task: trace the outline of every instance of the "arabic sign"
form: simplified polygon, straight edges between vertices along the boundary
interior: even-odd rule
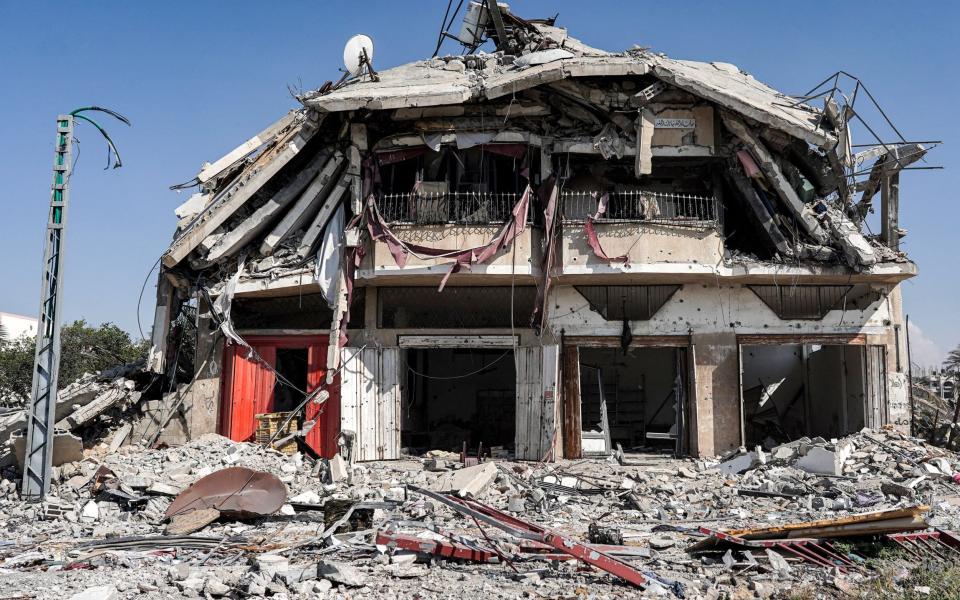
[[[669,129],[692,129],[696,128],[696,119],[688,118],[655,118],[654,128]]]

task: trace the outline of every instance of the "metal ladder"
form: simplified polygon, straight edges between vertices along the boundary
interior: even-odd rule
[[[26,440],[22,488],[23,498],[34,501],[41,500],[49,490],[52,459],[58,372],[59,368],[63,262],[69,194],[68,186],[72,168],[72,145],[74,122],[74,115],[59,115],[57,125],[50,206],[45,240],[39,321],[33,375],[31,400],[27,408]]]

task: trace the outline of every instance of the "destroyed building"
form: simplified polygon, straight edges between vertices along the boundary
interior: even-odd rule
[[[549,20],[525,20],[504,9],[487,28],[498,51],[432,58],[377,72],[367,60],[362,73],[297,97],[302,105],[210,165],[184,187],[200,187],[176,212],[180,222],[162,259],[149,369],[182,382],[158,409],[166,440],[175,443],[216,431],[238,442],[255,436],[258,414],[306,410],[292,421],[315,451],[328,458],[348,442],[356,460],[394,459],[411,450],[475,448],[529,461],[608,454],[616,448],[667,448],[681,455],[712,456],[733,448],[806,436],[837,437],[868,427],[909,426],[908,377],[900,286],[918,270],[899,248],[899,172],[927,152],[919,144],[879,142],[861,153],[850,138],[854,111],[839,93],[796,98],[774,90],[730,63],[676,60],[643,48],[613,53],[586,46]],[[181,374],[184,329],[197,325],[192,365]],[[873,236],[863,224],[878,195],[882,230]]]

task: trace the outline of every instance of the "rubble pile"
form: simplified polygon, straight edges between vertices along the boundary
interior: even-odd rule
[[[955,506],[946,500],[956,496],[958,464],[953,453],[890,429],[875,431],[866,429],[839,440],[830,440],[802,438],[764,451],[761,447],[749,452],[743,452],[720,463],[716,468],[728,474],[739,473],[738,492],[753,497],[776,497],[802,503],[805,509],[835,511],[869,507],[878,508],[920,502],[933,505],[935,512],[951,513]],[[932,525],[941,526],[939,522],[949,523],[951,518],[948,514],[928,519]]]
[[[600,599],[654,595],[697,597],[768,597],[789,581],[836,588],[837,572],[773,552],[701,556],[687,551],[706,537],[699,528],[738,529],[828,519],[894,509],[921,511],[917,504],[930,505],[925,522],[947,529],[960,523],[960,487],[953,478],[960,461],[956,455],[895,432],[866,430],[840,440],[802,439],[767,450],[759,449],[722,460],[677,459],[658,455],[622,454],[607,459],[530,463],[485,461],[465,467],[454,454],[434,452],[428,457],[356,464],[341,459],[316,460],[210,434],[178,447],[94,446],[83,459],[58,466],[52,491],[43,503],[31,504],[19,500],[16,481],[0,481],[0,573],[8,593],[60,598],[82,593],[98,598],[193,596],[352,597],[447,597],[451,588],[482,597],[589,595]],[[265,516],[223,516],[192,534],[172,534],[165,513],[173,500],[198,480],[232,466],[273,473],[286,487],[287,499],[276,513]],[[601,569],[586,569],[583,564],[452,509],[453,501],[495,510],[578,543],[590,543],[647,578],[646,588],[638,588]],[[840,577],[841,585],[855,585],[865,574],[850,571]]]
[[[139,404],[146,391],[157,379],[144,371],[144,363],[130,363],[119,365],[93,374],[88,373],[58,391],[55,416],[54,466],[79,460],[82,449],[81,437],[73,433],[82,434],[83,440],[101,440],[123,430],[123,438],[115,440],[117,444],[123,443],[133,430],[133,422],[142,422]],[[0,469],[22,464],[25,439],[26,415],[22,409],[16,408],[0,414]]]

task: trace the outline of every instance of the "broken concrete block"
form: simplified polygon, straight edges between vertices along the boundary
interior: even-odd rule
[[[83,508],[81,513],[81,517],[83,520],[92,522],[99,520],[99,507],[95,501],[91,500],[86,503]]]
[[[346,564],[329,561],[322,561],[317,564],[317,576],[330,581],[336,583],[350,587],[359,587],[365,584],[365,576],[356,568]]]
[[[329,460],[329,470],[331,483],[337,483],[346,480],[349,476],[349,471],[347,463],[339,453]]]
[[[207,580],[203,589],[205,593],[215,597],[224,596],[230,593],[231,588],[217,578],[211,578]]]
[[[178,496],[183,490],[183,488],[159,482],[155,482],[146,487],[146,492],[153,495],[170,496]]]
[[[72,595],[68,600],[118,600],[120,596],[119,591],[114,585],[105,585],[88,588],[82,592]]]
[[[885,481],[881,483],[880,490],[884,495],[891,495],[900,498],[912,498],[914,495],[914,490],[906,485],[889,481]]]
[[[835,475],[841,475],[845,464],[850,455],[853,451],[853,445],[848,443],[841,443],[836,446],[836,450],[832,451],[820,446],[812,446],[805,455],[798,460],[795,465],[798,468],[811,473],[817,473]]]
[[[261,554],[254,559],[255,565],[260,572],[272,578],[279,572],[288,570],[289,566],[289,560],[284,556],[277,554]]]
[[[783,575],[789,574],[792,569],[786,559],[776,552],[770,549],[766,549],[766,554],[771,567],[776,573]]]
[[[220,516],[220,511],[214,508],[204,507],[177,514],[171,517],[165,532],[168,535],[186,535],[200,530],[217,520]]]
[[[727,475],[739,474],[751,468],[756,460],[756,454],[752,452],[737,456],[720,464],[717,467],[721,472]]]
[[[59,466],[64,464],[84,460],[82,439],[68,432],[62,431],[56,431],[54,437],[54,441],[52,466]],[[18,436],[13,438],[15,455],[18,464],[22,467],[24,459],[24,452],[26,440],[25,436]]]
[[[490,462],[443,474],[434,487],[435,491],[444,492],[456,492],[460,497],[476,496],[495,480],[497,473],[496,463]]]

